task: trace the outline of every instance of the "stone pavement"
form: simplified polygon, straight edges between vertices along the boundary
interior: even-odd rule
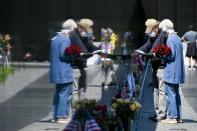
[[[16,70],[14,74],[10,75],[6,81],[0,85],[0,131],[17,131],[39,120],[47,115],[49,111],[51,102],[51,96],[53,95],[53,91],[50,87],[52,86],[48,84],[48,68],[23,68],[21,67]],[[26,130],[27,131],[32,130],[36,130],[35,128],[31,128]],[[35,66],[38,66],[37,62]]]
[[[0,84],[0,103],[1,103],[12,97],[18,92],[22,90],[28,85],[32,82],[36,80],[42,76],[42,75],[47,73],[48,71],[48,69],[40,68],[34,69],[36,68],[18,68],[13,74],[8,77],[6,81]]]
[[[45,130],[54,131],[60,131],[66,126],[63,124],[51,123],[48,121],[51,117],[50,111],[54,90],[53,85],[48,83],[48,68],[46,63],[39,68],[39,63],[36,64],[36,68],[32,68],[34,64],[26,64],[25,69],[18,70],[15,74],[10,76],[4,84],[0,85],[0,131],[47,131]],[[148,116],[151,116],[153,112],[153,99],[151,89],[148,85],[151,81],[151,77],[147,77],[144,88],[142,98],[143,98],[142,105],[143,105],[138,115],[137,119],[133,122],[132,131],[190,131],[196,131],[197,123],[197,115],[185,99],[182,92],[181,93],[183,113],[183,117],[184,123],[178,124],[168,125],[170,124],[164,124],[153,122],[148,119]],[[93,67],[89,67],[88,72],[89,76],[87,82],[88,80],[88,86],[87,91],[85,95],[87,98],[91,98],[96,99],[108,104],[110,103],[110,99],[116,92],[116,87],[105,88],[101,88],[100,84],[101,80],[101,74],[99,65],[97,68]],[[123,69],[117,68],[116,66],[116,70],[119,70],[118,77],[124,79],[125,75]],[[147,75],[151,75],[150,69]],[[183,84],[182,87],[187,86],[187,84]]]
[[[132,131],[197,131],[197,115],[186,100],[183,94],[182,89],[183,88],[187,88],[187,84],[182,84],[180,87],[180,92],[182,103],[182,112],[183,116],[182,118],[184,123],[174,124],[166,124],[154,122],[148,119],[148,117],[153,115],[154,106],[153,103],[153,97],[151,87],[149,86],[151,81],[152,81],[151,78],[152,77],[147,77],[144,88],[142,96],[142,107],[140,111],[138,112],[138,116],[136,120],[136,121],[133,122],[133,126]],[[189,78],[187,69],[186,68],[186,82]],[[150,70],[149,69],[148,75],[150,76],[151,74]]]
[[[50,118],[51,120],[51,115],[50,111],[54,92],[54,86],[48,82],[48,68],[49,64],[45,63],[19,63],[11,63],[18,68],[14,74],[9,76],[5,83],[0,85],[0,131],[41,131],[48,130],[57,131],[61,131],[65,126],[64,124],[60,124],[48,122]],[[110,103],[109,95],[111,98],[116,92],[113,87],[109,89],[107,88],[101,88],[101,76],[102,74],[100,70],[102,66],[98,66],[95,71],[95,67],[91,67],[87,70],[90,77],[88,77],[88,87],[86,92],[85,97],[100,100],[105,102],[103,103]]]

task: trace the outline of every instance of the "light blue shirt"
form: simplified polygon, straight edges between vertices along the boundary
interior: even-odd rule
[[[70,64],[69,62],[68,64],[68,58],[65,54],[65,48],[70,46],[71,43],[69,38],[64,34],[59,33],[56,37],[53,38],[51,43],[50,58],[50,82],[52,83],[59,84],[68,83],[73,81],[73,75],[72,68]]]
[[[183,38],[189,42],[190,43],[195,43],[197,39],[197,32],[193,31],[190,31],[186,32],[183,36]]]
[[[167,40],[167,46],[171,48],[172,54],[167,58],[166,59],[167,64],[166,65],[164,69],[164,76],[163,80],[168,83],[175,84],[177,84],[184,83],[185,79],[184,61],[183,54],[183,48],[182,43],[180,39],[177,35],[178,34],[170,34]]]

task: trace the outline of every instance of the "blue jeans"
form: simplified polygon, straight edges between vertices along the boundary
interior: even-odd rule
[[[53,116],[55,119],[58,118],[67,118],[69,116],[69,112],[71,108],[72,94],[72,82],[70,83],[60,84],[56,84],[56,90],[53,101],[53,108],[52,113],[53,111]]]
[[[182,113],[181,110],[181,100],[179,92],[179,84],[177,84],[165,83],[165,93],[167,101],[168,115],[169,118],[181,118]]]

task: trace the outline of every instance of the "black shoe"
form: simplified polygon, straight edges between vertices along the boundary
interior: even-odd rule
[[[149,119],[155,122],[158,122],[157,117],[153,117],[155,116],[151,117],[148,117]]]
[[[102,82],[101,86],[104,87],[105,86],[105,82]]]
[[[115,86],[117,84],[114,82],[110,82],[109,86],[110,85],[111,86]]]
[[[191,65],[189,65],[188,68],[191,68]]]
[[[164,117],[148,117],[149,119],[155,122],[160,122],[162,120],[167,119]]]

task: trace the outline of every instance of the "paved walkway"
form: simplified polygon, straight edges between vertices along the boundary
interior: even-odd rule
[[[33,65],[24,69],[22,68],[15,73],[15,74],[10,76],[6,82],[0,86],[0,131],[44,131],[48,130],[53,131],[60,131],[66,126],[63,124],[51,123],[47,121],[51,118],[50,110],[54,91],[53,85],[48,83],[48,68],[46,68],[46,64],[44,64],[44,69],[42,65],[40,69],[38,65],[32,69]],[[156,123],[149,120],[148,117],[152,115],[153,111],[153,99],[152,95],[151,88],[145,85],[143,95],[143,105],[141,111],[139,112],[138,119],[133,123],[133,127],[132,131],[183,131],[196,131],[197,123],[197,115],[185,99],[181,91],[181,93],[183,112],[183,117],[184,123],[171,125],[167,124]],[[90,76],[96,76],[88,78],[88,88],[86,93],[86,97],[95,99],[106,100],[113,96],[116,88],[100,88],[100,78],[101,72],[99,70],[95,71],[95,67],[90,67],[88,72]],[[151,82],[151,77],[147,77],[145,84],[149,86],[149,82]],[[184,88],[188,86],[187,84],[183,84],[182,87]],[[118,74],[123,78],[124,74]],[[109,100],[104,102],[109,103]],[[188,74],[187,77],[191,77]],[[148,74],[151,75],[150,71]],[[192,81],[195,83],[196,81]]]
[[[182,89],[183,88],[187,88],[187,84],[182,84],[180,88],[180,92],[182,103],[182,109],[183,119],[184,123],[174,124],[169,124],[157,123],[152,121],[148,119],[148,117],[153,115],[154,106],[153,105],[153,97],[151,89],[150,85],[149,87],[151,80],[152,82],[151,77],[147,77],[147,79],[146,79],[142,97],[142,107],[140,111],[136,120],[133,125],[133,131],[181,131],[196,131],[197,129],[197,115],[186,100],[183,94]],[[189,72],[186,68],[186,82],[189,78],[190,80],[188,73]],[[149,75],[151,74],[150,69],[148,73]],[[195,72],[197,73],[196,70]]]
[[[17,70],[16,70],[14,74],[10,75],[6,81],[2,84],[0,86],[0,130],[3,131],[14,131],[23,130],[21,129],[28,126],[28,125],[33,123],[41,119],[47,115],[49,111],[51,103],[51,96],[53,95],[53,91],[50,87],[52,86],[48,84],[48,69],[44,68],[21,68]],[[36,130],[36,128],[32,128],[32,130]],[[29,131],[29,129],[28,129],[24,131]]]

